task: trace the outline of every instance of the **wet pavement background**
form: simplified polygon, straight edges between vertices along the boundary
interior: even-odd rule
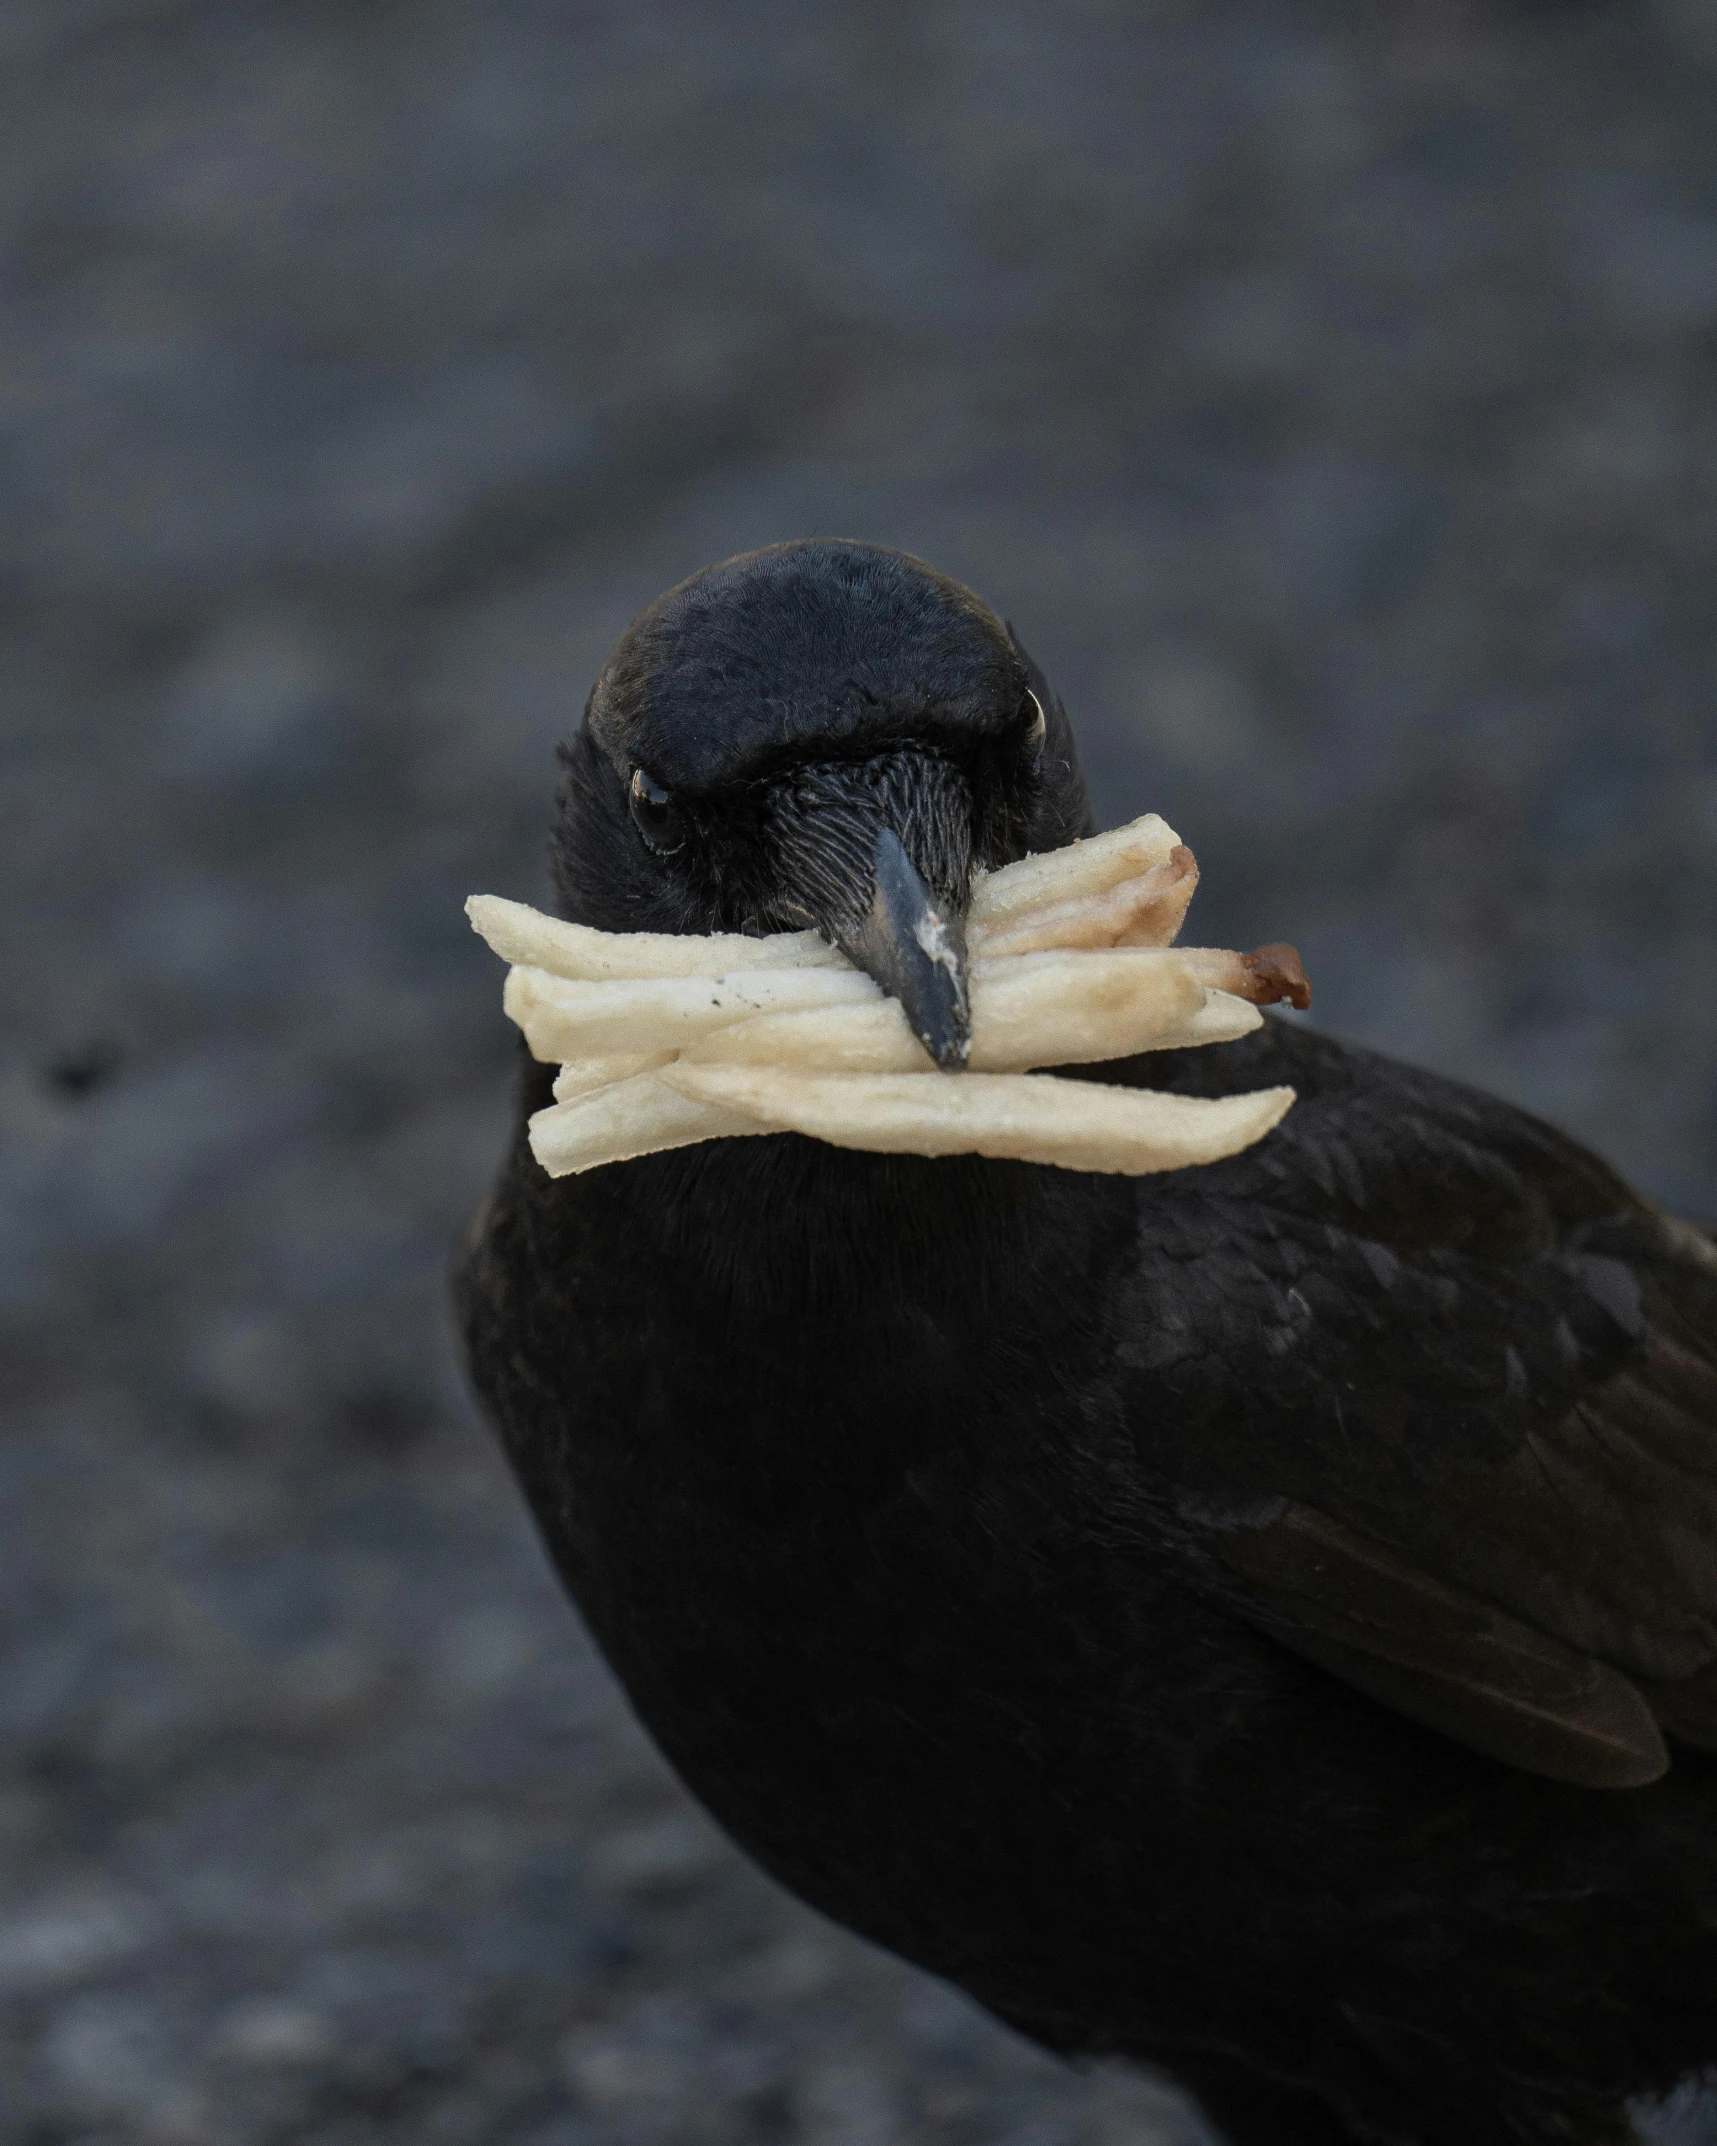
[[[565,1608],[450,1365],[440,1284],[450,1242],[502,1143],[510,1052],[494,966],[459,913],[474,888],[541,900],[552,750],[626,617],[701,562],[792,533],[864,534],[928,554],[1008,613],[1071,701],[1107,818],[1160,808],[1200,853],[1199,938],[1300,943],[1328,1026],[1496,1086],[1589,1138],[1661,1198],[1717,1216],[1717,15],[1704,1],[1070,0],[1051,6],[399,0],[10,0],[0,10],[0,620],[7,893],[0,1079],[0,1308],[4,1339],[0,2133],[9,2146],[592,2145],[1190,2146],[1195,2121],[1149,2081],[1052,2065],[926,1979],[831,1931],[743,1865],[665,1773]]]

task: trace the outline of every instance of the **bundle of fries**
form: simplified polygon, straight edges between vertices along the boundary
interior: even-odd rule
[[[552,1177],[716,1138],[794,1130],[842,1147],[933,1156],[968,1152],[1133,1176],[1220,1160],[1263,1138],[1295,1100],[1286,1086],[1209,1100],[1063,1078],[1032,1070],[1236,1039],[1260,1025],[1259,1004],[1310,999],[1294,950],[1272,946],[1251,954],[1172,947],[1198,879],[1193,855],[1155,814],[1122,829],[1009,865],[976,881],[967,925],[972,1042],[968,1071],[938,1071],[895,1001],[814,931],[761,937],[603,933],[496,896],[472,896],[466,908],[475,929],[510,967],[503,1003],[538,1061],[561,1063],[553,1104],[529,1120],[531,1150]]]

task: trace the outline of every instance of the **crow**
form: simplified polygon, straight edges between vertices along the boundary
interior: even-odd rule
[[[1244,1041],[1103,1065],[1093,1077],[1203,1096],[1291,1083],[1299,1103],[1258,1147],[1220,1164],[1135,1180],[988,1159],[856,1154],[791,1134],[712,1142],[550,1181],[524,1142],[554,1069],[525,1066],[518,1134],[461,1252],[453,1285],[468,1367],[566,1584],[647,1728],[692,1791],[762,1868],[828,1916],[946,1979],[1051,2052],[1136,2059],[1181,2080],[1236,2146],[1604,2146],[1633,2137],[1628,2109],[1717,2063],[1717,1459],[1717,1247],[1550,1126],[1494,1098],[1274,1017]],[[974,873],[1088,833],[1091,814],[1066,710],[1010,628],[961,585],[906,554],[859,542],[798,541],[701,571],[643,611],[603,666],[563,760],[550,863],[563,914],[617,932],[820,930],[886,986],[945,1067],[964,1052],[961,963],[925,957],[926,919],[957,933]]]

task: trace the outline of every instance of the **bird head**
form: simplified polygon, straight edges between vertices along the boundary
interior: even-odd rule
[[[567,916],[602,929],[683,933],[819,930],[897,999],[930,1055],[945,1069],[964,1065],[970,1044],[964,927],[973,871],[1064,844],[1089,828],[1089,809],[1070,728],[1060,704],[1009,628],[963,586],[902,552],[851,541],[797,541],[746,554],[702,571],[649,605],[627,629],[596,679],[579,732],[563,750],[565,769],[551,854],[558,897]]]

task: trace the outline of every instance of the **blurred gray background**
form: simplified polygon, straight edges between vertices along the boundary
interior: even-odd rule
[[[1663,1200],[1717,1215],[1717,7],[1712,0],[1058,0],[1055,6],[407,0],[5,0],[0,15],[0,565],[7,889],[0,1113],[4,1346],[0,2132],[8,2146],[593,2146],[596,2141],[896,2146],[1185,2146],[1194,2121],[1150,2081],[1061,2070],[933,1984],[829,1930],[740,1863],[652,1755],[561,1599],[452,1368],[441,1301],[446,1253],[503,1142],[511,1050],[492,962],[460,916],[475,888],[541,900],[552,749],[629,614],[704,561],[795,533],[860,534],[927,554],[1010,615],[1075,709],[1105,818],[1161,809],[1200,854],[1199,940],[1297,939],[1329,1027],[1492,1085],[1583,1134]]]

